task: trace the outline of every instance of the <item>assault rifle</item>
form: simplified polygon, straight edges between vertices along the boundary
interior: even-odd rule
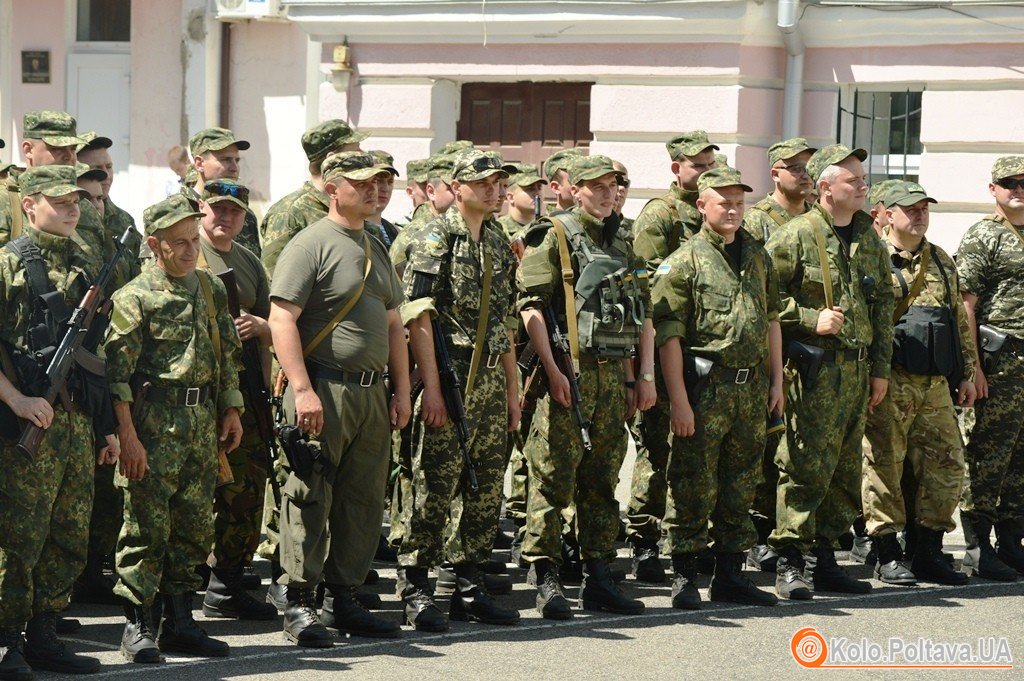
[[[554,311],[550,305],[544,309],[544,316],[556,364],[568,380],[570,389],[571,407],[575,424],[580,431],[583,447],[588,453],[593,449],[589,433],[589,426],[583,417],[580,406],[581,398],[576,370],[571,354],[568,336],[560,330]]]
[[[448,350],[444,331],[440,321],[436,318],[431,321],[436,360],[442,396],[450,419],[454,426],[459,444],[470,489],[475,492],[479,489],[475,465],[469,453],[469,435],[467,419],[460,382],[454,370]]]

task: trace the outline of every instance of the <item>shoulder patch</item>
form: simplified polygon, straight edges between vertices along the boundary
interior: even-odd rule
[[[663,275],[669,273],[671,270],[671,264],[666,262],[662,262],[657,269],[655,275]]]
[[[110,323],[115,332],[121,335],[126,335],[136,328],[138,324],[123,313],[117,305],[114,305],[110,319]]]

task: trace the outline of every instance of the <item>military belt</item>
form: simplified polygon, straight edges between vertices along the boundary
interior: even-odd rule
[[[595,365],[601,365],[613,360],[612,358],[604,357],[599,357],[595,355],[587,353],[580,353],[579,360],[580,364]]]
[[[716,364],[712,370],[716,378],[728,383],[733,383],[739,385],[746,384],[750,379],[754,377],[757,368],[748,368],[734,369],[722,367]]]
[[[163,388],[155,386],[151,386],[146,394],[146,400],[178,406],[195,407],[211,399],[212,393],[211,386],[174,388]]]
[[[358,372],[348,372],[317,365],[312,369],[313,380],[324,380],[355,384],[365,388],[371,387],[379,383],[383,377],[383,372],[378,371]]]
[[[833,350],[825,350],[821,361],[831,363],[844,362],[859,362],[867,359],[868,353],[866,346],[861,348],[837,351]]]
[[[473,348],[457,347],[451,347],[449,350],[449,355],[454,358],[467,361],[472,361]],[[500,363],[500,354],[489,354],[484,357],[487,369],[495,369]]]

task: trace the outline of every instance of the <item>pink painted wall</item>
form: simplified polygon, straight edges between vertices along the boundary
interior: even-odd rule
[[[10,137],[3,135],[11,149],[12,159],[19,159],[23,116],[28,111],[43,109],[64,109],[66,102],[66,85],[65,0],[34,0],[30,2],[13,2],[11,8],[12,32],[11,44],[4,48],[12,65],[11,117],[15,134]],[[21,79],[21,54],[23,50],[37,51],[50,50],[51,84],[22,84]]]

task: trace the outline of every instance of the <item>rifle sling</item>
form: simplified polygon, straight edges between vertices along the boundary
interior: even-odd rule
[[[24,218],[21,207],[21,198],[19,192],[8,189],[8,193],[10,202],[11,209],[12,223],[10,238],[11,242],[22,235]]]
[[[489,301],[491,293],[492,267],[492,258],[482,230],[480,244],[484,271],[483,276],[483,288],[476,332],[475,343],[466,384],[465,399],[467,403],[473,388],[486,341],[485,337],[489,315]]]
[[[814,233],[822,276],[826,309],[831,311],[833,307],[833,293],[831,275],[827,251],[824,236],[820,227],[814,225]]]
[[[579,376],[579,340],[577,315],[575,307],[574,276],[571,255],[562,221],[555,217],[549,217],[556,235],[558,247],[564,296],[567,331],[569,337],[570,353],[574,372]]]
[[[921,255],[921,259],[918,271],[910,287],[909,291],[896,307],[893,314],[893,323],[895,324],[907,311],[919,295],[923,287],[926,272],[930,263],[930,249],[924,249]],[[894,264],[893,269],[894,273],[900,271]],[[902,280],[901,273],[897,275]]]
[[[369,238],[364,232],[363,236],[364,256],[365,261],[364,268],[364,277],[351,297],[332,319],[303,349],[303,358],[307,358],[325,338],[329,336],[337,326],[353,308],[360,298],[363,292],[372,268],[372,262]]]

